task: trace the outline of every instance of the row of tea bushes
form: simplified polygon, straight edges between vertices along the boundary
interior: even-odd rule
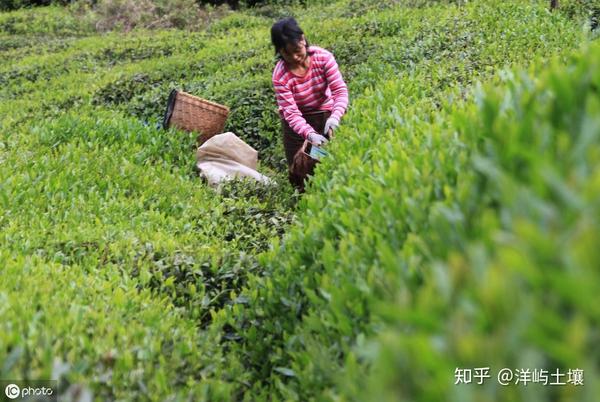
[[[529,70],[532,78],[504,71],[494,80],[500,89],[487,88],[476,96],[476,106],[467,106],[458,81],[438,85],[453,67],[453,62],[428,64],[385,81],[353,103],[353,108],[331,149],[333,156],[319,167],[310,194],[301,201],[298,221],[287,236],[260,259],[268,274],[251,278],[244,294],[250,301],[248,307],[237,306],[219,313],[241,338],[223,367],[237,367],[237,374],[251,385],[245,391],[248,399],[319,400],[524,400],[568,400],[572,397],[591,401],[596,393],[597,352],[594,340],[599,316],[588,304],[596,291],[598,255],[590,246],[598,238],[598,203],[593,189],[598,185],[598,45],[594,49],[568,62],[561,56],[549,72],[539,59]],[[455,367],[483,367],[502,368],[587,369],[590,386],[584,389],[505,389],[491,382],[485,387],[453,387]],[[515,53],[496,41],[475,47],[491,66],[534,58],[535,42],[531,37],[515,44]],[[559,35],[537,45],[549,49],[563,46]],[[516,17],[520,6],[512,4],[497,8]],[[540,8],[538,17],[561,20]],[[531,21],[522,26],[522,37],[530,33]],[[565,216],[561,215],[569,202],[574,209]],[[557,278],[547,278],[546,271],[556,272]],[[513,24],[498,17],[496,24]]]
[[[280,172],[278,189],[236,183],[216,194],[200,183],[193,171],[193,136],[154,128],[172,85],[234,106],[228,127],[262,150],[261,157],[276,167],[283,155],[277,139],[278,124],[269,79],[274,58],[267,39],[271,17],[236,13],[200,33],[136,31],[126,36],[114,34],[81,38],[48,35],[48,43],[1,50],[0,74],[5,84],[0,91],[0,176],[2,184],[0,238],[6,246],[1,255],[0,297],[12,306],[3,313],[0,361],[7,361],[2,377],[41,378],[56,369],[64,383],[86,383],[100,399],[201,400],[256,399],[263,395],[307,399],[338,383],[339,367],[361,367],[342,364],[345,351],[374,335],[370,302],[346,307],[338,289],[349,290],[337,269],[318,287],[323,266],[358,264],[401,246],[408,230],[421,228],[435,199],[456,187],[456,179],[431,165],[436,185],[430,188],[412,172],[410,188],[393,175],[389,184],[380,178],[383,171],[397,172],[395,139],[401,130],[425,166],[431,155],[454,162],[456,150],[445,150],[444,135],[429,141],[426,122],[435,121],[446,98],[463,99],[473,77],[487,78],[504,64],[529,62],[532,57],[564,54],[582,40],[579,27],[539,3],[482,1],[464,6],[437,4],[423,8],[377,1],[363,13],[350,12],[355,0],[304,10],[300,21],[317,43],[335,49],[350,86],[352,104],[332,150],[334,157],[320,168],[309,195],[304,199],[297,222],[292,219],[295,199]],[[401,228],[389,224],[397,199],[380,204],[385,194],[400,196],[411,188],[416,195],[401,211],[407,225]],[[357,300],[372,285],[389,281],[374,274],[347,294]],[[378,172],[380,188],[373,194],[356,183],[372,183],[373,172]],[[37,277],[53,278],[55,286],[35,293]],[[416,292],[424,274],[415,270],[410,282]],[[284,243],[276,241],[292,221],[295,228]],[[9,36],[17,44],[29,35],[17,32]],[[256,255],[272,247],[273,251],[257,260]],[[482,15],[490,15],[485,24],[477,24]],[[29,266],[31,281],[21,275]],[[357,52],[364,43],[368,56]],[[182,348],[173,353],[171,340]],[[107,363],[98,363],[98,356],[106,356]],[[67,309],[67,305],[92,307]],[[58,296],[55,308],[49,301]],[[364,222],[374,216],[371,227]],[[92,319],[79,323],[89,313]]]
[[[600,45],[567,61],[559,61],[533,79],[522,73],[507,73],[500,87],[487,86],[478,93],[475,105],[465,107],[447,103],[431,123],[394,116],[393,105],[411,86],[394,81],[373,95],[392,110],[364,109],[363,115],[352,119],[364,126],[377,125],[382,138],[369,141],[365,132],[353,131],[360,141],[333,148],[337,156],[354,149],[354,155],[329,177],[322,172],[340,159],[324,164],[313,185],[317,192],[303,200],[300,222],[262,261],[268,268],[268,278],[252,278],[245,293],[250,300],[249,309],[232,309],[228,316],[243,339],[232,360],[243,360],[252,370],[248,395],[282,399],[385,400],[594,401],[600,389],[597,336],[600,312],[593,302],[600,283],[598,268],[600,164]],[[545,387],[541,384],[500,386],[495,376],[501,368],[541,370],[566,375],[571,368],[584,370],[585,386]],[[454,385],[456,368],[490,367],[492,376],[484,385]]]
[[[452,187],[442,189],[418,230],[411,230],[405,241],[396,248],[385,248],[371,269],[386,280],[369,289],[378,296],[369,309],[374,327],[367,339],[359,337],[345,358],[345,371],[340,380],[344,395],[362,400],[450,400],[509,401],[528,400],[593,401],[600,390],[597,337],[600,312],[591,302],[598,291],[600,257],[596,245],[599,239],[600,139],[600,46],[596,45],[566,62],[557,62],[534,78],[519,72],[506,74],[502,87],[487,86],[478,93],[475,105],[461,111],[448,106],[448,125],[441,133],[455,157],[431,158],[429,163],[450,173]],[[541,384],[500,386],[495,376],[504,367],[512,369],[545,369],[549,373],[561,372],[566,383],[569,369],[583,369],[585,374],[585,386],[545,387]],[[455,368],[490,367],[491,378],[482,385],[454,385]],[[403,184],[406,168],[400,167],[395,176]],[[371,369],[364,378],[357,361]]]
[[[162,118],[168,94],[172,88],[178,88],[230,106],[232,110],[226,129],[235,132],[259,151],[265,164],[280,170],[285,169],[281,154],[279,126],[270,79],[274,60],[268,33],[271,19],[245,14],[233,14],[214,23],[207,32],[164,31],[160,32],[138,31],[124,38],[118,33],[69,41],[63,49],[52,43],[24,54],[21,49],[5,52],[6,64],[0,68],[1,97],[11,101],[0,103],[4,127],[28,121],[34,112],[53,117],[73,108],[78,109],[86,105],[116,109],[155,126]],[[579,34],[571,22],[558,15],[551,15],[541,4],[531,5],[504,4],[499,8],[488,2],[479,2],[468,7],[458,7],[441,4],[424,8],[407,8],[403,5],[370,8],[362,15],[348,15],[343,11],[354,5],[350,0],[304,12],[301,22],[312,42],[334,51],[352,94],[361,94],[365,88],[372,87],[383,77],[424,69],[429,70],[437,64],[446,64],[446,70],[429,78],[437,84],[429,89],[434,94],[450,85],[469,86],[475,79],[489,77],[497,60],[526,61],[526,52],[535,51],[549,55],[556,51],[555,45],[567,47],[579,40]],[[330,16],[326,25],[319,24],[324,15]],[[498,42],[495,37],[499,31],[504,42]]]
[[[0,240],[2,244],[0,286],[2,304],[0,342],[1,378],[60,378],[66,387],[69,383],[93,385],[93,394],[103,400],[117,400],[181,398],[188,394],[203,395],[211,384],[220,384],[209,362],[221,356],[220,333],[205,327],[211,320],[211,312],[236,301],[235,290],[243,286],[247,274],[258,268],[253,255],[269,248],[270,237],[279,236],[292,219],[291,206],[295,198],[286,187],[272,188],[241,183],[225,186],[219,194],[206,187],[193,173],[189,135],[144,126],[138,121],[112,112],[88,111],[89,115],[73,112],[25,131],[14,132],[2,150]]]

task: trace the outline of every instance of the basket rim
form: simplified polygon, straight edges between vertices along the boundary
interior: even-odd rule
[[[211,101],[202,98],[183,91],[177,91],[177,95],[183,95],[185,98],[186,96],[203,103],[222,109],[228,113],[231,109],[227,106]]]

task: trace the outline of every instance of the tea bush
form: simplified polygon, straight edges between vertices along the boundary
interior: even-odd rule
[[[560,11],[572,18],[582,20],[587,22],[592,30],[596,30],[600,24],[600,4],[594,0],[566,0],[560,6]]]
[[[49,36],[82,36],[92,32],[92,28],[85,19],[81,19],[67,12],[63,7],[55,6],[38,8],[32,10],[21,10],[0,14],[0,31],[4,34],[33,36],[42,35],[47,38]]]
[[[358,393],[360,400],[393,400],[399,397],[417,400],[481,400],[514,401],[527,399],[594,401],[600,388],[597,378],[599,350],[595,341],[600,312],[588,304],[598,290],[598,267],[600,256],[593,246],[598,241],[598,200],[600,148],[600,46],[596,45],[566,62],[557,62],[533,79],[519,72],[506,74],[502,87],[487,87],[479,91],[474,105],[463,111],[448,107],[450,125],[438,133],[453,152],[440,154],[428,163],[446,167],[455,185],[436,198],[420,230],[412,232],[399,248],[382,251],[372,269],[387,280],[379,285],[369,286],[372,293],[385,295],[371,306],[372,321],[379,325],[372,339],[360,339],[345,358],[347,362],[367,360],[372,368],[364,382],[348,369],[342,381]],[[535,384],[531,387],[498,387],[496,381],[489,381],[483,386],[455,386],[447,380],[456,367],[491,367],[494,373],[504,367],[556,370],[585,369],[586,386],[565,390]],[[403,278],[416,269],[423,282],[416,287],[407,286]]]
[[[2,297],[8,297],[10,309],[3,313],[2,361],[9,358],[14,363],[4,366],[3,379],[22,373],[26,378],[58,376],[51,371],[56,364],[68,366],[59,376],[65,383],[94,382],[94,394],[103,399],[130,399],[155,395],[201,394],[211,380],[194,390],[176,385],[196,381],[212,372],[202,357],[212,355],[210,348],[219,348],[221,332],[211,331],[216,337],[209,341],[208,329],[204,329],[201,343],[195,340],[199,326],[205,327],[211,320],[211,311],[238,299],[232,292],[243,285],[246,276],[256,264],[254,254],[266,249],[272,236],[279,236],[291,220],[290,203],[294,199],[288,190],[259,187],[237,190],[233,184],[225,188],[222,196],[202,185],[192,171],[191,151],[195,136],[147,127],[132,119],[109,112],[79,110],[20,132],[15,143],[3,142],[1,221],[3,249]],[[18,316],[24,324],[44,329],[39,336],[13,325]],[[16,303],[33,310],[24,315],[13,307]],[[64,307],[74,301],[85,307],[75,310]],[[196,360],[198,365],[188,365],[182,355]],[[71,293],[61,286],[75,280]],[[106,342],[94,342],[94,336],[106,336]],[[110,365],[103,364],[104,355],[109,355]],[[28,265],[37,275],[26,275]],[[37,285],[44,295],[34,296]],[[53,280],[56,287],[40,285]],[[54,280],[66,269],[70,274]],[[62,308],[61,319],[52,319]],[[3,153],[14,146],[20,151]],[[112,326],[105,331],[94,326]],[[202,344],[206,341],[212,344],[207,350]],[[169,319],[160,319],[161,314],[171,315]],[[163,325],[150,324],[158,318]],[[50,304],[50,297],[62,300]],[[86,356],[82,362],[77,356]]]
[[[45,6],[49,5],[53,3],[59,3],[66,4],[70,1],[66,0],[60,0],[56,1],[48,0],[2,0],[0,3],[0,11],[12,10],[27,7]]]
[[[405,117],[394,106],[411,91],[411,82],[390,81],[372,94],[374,99],[360,99],[361,113],[352,117],[354,139],[331,149],[335,159],[324,163],[337,164],[335,175],[317,175],[312,187],[317,191],[302,200],[300,219],[283,242],[261,258],[270,275],[252,280],[245,293],[250,307],[228,315],[243,340],[233,358],[247,361],[255,376],[249,376],[248,397],[277,395],[280,399],[379,400],[572,400],[593,401],[600,385],[597,381],[599,350],[595,342],[600,314],[589,302],[597,290],[599,255],[593,246],[598,239],[598,163],[600,156],[599,45],[590,50],[537,75],[535,81],[524,74],[506,72],[501,87],[478,90],[475,106],[447,102],[431,122]],[[564,389],[536,385],[500,387],[493,376],[484,386],[453,385],[455,368],[490,367],[494,376],[502,367],[569,371],[576,368],[585,369],[587,386]],[[380,139],[369,139],[367,132],[356,130],[362,125],[382,134]],[[417,101],[421,114],[431,106]],[[343,160],[353,148],[355,157]],[[374,105],[387,105],[386,109],[369,108]]]
[[[0,237],[4,246],[0,252],[0,356],[3,378],[60,378],[62,394],[70,386],[86,385],[99,400],[162,400],[359,399],[396,392],[398,379],[385,371],[411,353],[423,352],[423,359],[409,360],[426,375],[424,380],[397,369],[408,377],[398,392],[408,399],[431,398],[452,390],[440,379],[449,364],[473,364],[462,343],[435,363],[433,338],[452,349],[458,332],[442,332],[450,324],[460,329],[471,300],[506,325],[512,325],[507,313],[472,289],[455,313],[438,279],[461,269],[458,283],[482,285],[465,267],[481,255],[493,263],[498,224],[509,234],[513,205],[504,204],[513,187],[494,187],[487,175],[494,163],[544,196],[546,189],[530,159],[504,143],[493,122],[478,123],[471,93],[475,81],[491,80],[501,87],[520,88],[519,79],[503,79],[495,73],[510,64],[531,65],[530,74],[539,75],[553,54],[566,63],[566,55],[586,39],[577,23],[560,13],[548,13],[546,2],[450,2],[345,0],[311,7],[278,5],[225,16],[202,31],[134,29],[126,35],[115,32],[98,36],[87,22],[56,6],[1,14],[0,58]],[[277,113],[269,78],[275,62],[267,33],[275,15],[295,13],[312,43],[334,50],[350,89],[351,104],[329,158],[319,168],[301,204],[286,182]],[[261,169],[277,181],[274,187],[235,181],[213,192],[194,174],[194,135],[158,128],[170,89],[177,88],[231,106],[227,128],[260,151]],[[575,106],[543,114],[528,125],[537,125],[551,115],[567,131],[578,110]],[[559,172],[548,178],[560,196],[579,206],[583,202],[563,188]],[[511,149],[506,159],[486,161],[500,153],[500,143]],[[547,227],[558,232],[572,227],[554,220]],[[578,176],[591,170],[593,158],[577,169]],[[481,95],[483,116],[495,114]],[[559,88],[559,79],[542,78],[540,82]],[[470,339],[478,346],[481,334],[475,331]],[[420,394],[421,381],[434,388]],[[477,238],[487,247],[478,252]],[[567,217],[579,223],[572,210]],[[565,306],[577,311],[581,304]]]
[[[459,400],[470,391],[451,387],[455,368],[519,363],[494,357],[492,346],[487,347],[488,332],[476,332],[463,342],[460,338],[462,329],[471,324],[464,315],[475,307],[466,303],[464,314],[447,324],[455,306],[447,288],[465,281],[464,275],[484,275],[467,269],[462,262],[460,276],[450,282],[448,265],[466,259],[453,250],[471,239],[479,239],[487,225],[497,221],[487,212],[475,217],[470,211],[481,204],[500,209],[492,191],[467,178],[477,158],[472,154],[481,141],[461,134],[458,125],[451,124],[470,95],[465,90],[475,78],[486,77],[494,67],[512,60],[530,61],[534,50],[564,46],[564,33],[542,38],[530,29],[533,23],[522,16],[522,25],[516,29],[514,18],[522,12],[530,18],[549,18],[548,33],[561,18],[540,7],[524,11],[515,3],[483,12],[484,5],[453,9],[454,15],[443,7],[430,8],[417,15],[430,17],[427,25],[436,36],[416,36],[420,42],[431,43],[432,51],[416,45],[417,55],[408,47],[404,51],[414,58],[412,64],[370,64],[373,72],[362,70],[363,78],[379,71],[379,86],[365,85],[365,95],[352,103],[352,110],[338,136],[345,140],[331,144],[333,157],[319,166],[310,194],[301,201],[299,221],[271,253],[260,257],[269,275],[251,278],[245,294],[250,304],[221,312],[243,340],[233,345],[235,352],[231,360],[246,362],[246,371],[239,373],[251,385],[245,389],[247,399],[273,398],[299,400],[319,399],[330,400],[398,399],[413,400]],[[499,389],[487,389],[471,397],[478,400],[492,394],[491,400],[515,400],[521,396],[516,389],[503,395]],[[500,352],[512,346],[499,331],[495,345]],[[474,357],[469,361],[447,350],[462,347]],[[491,32],[500,33],[512,43],[510,47],[493,41]],[[473,23],[483,15],[491,29],[489,33]],[[492,321],[501,312],[490,308],[480,315]],[[527,344],[520,343],[510,350],[517,356],[529,349]],[[404,343],[415,328],[429,334]],[[540,361],[541,368],[553,365],[566,369],[566,363]],[[521,131],[525,134],[540,126],[530,121]],[[488,360],[477,360],[480,343]],[[531,74],[540,75],[544,64],[537,63]],[[538,118],[558,117],[558,108]],[[512,318],[505,312],[497,318],[510,323]],[[452,202],[459,196],[466,204],[460,207]],[[433,41],[448,34],[453,40]],[[582,107],[572,106],[576,113],[583,113]],[[497,84],[511,85],[497,77]],[[525,95],[523,102],[536,103]],[[595,393],[580,393],[589,399]],[[549,400],[558,394],[549,393]]]

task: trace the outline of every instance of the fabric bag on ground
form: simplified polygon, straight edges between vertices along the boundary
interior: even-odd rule
[[[248,177],[266,184],[271,182],[269,178],[256,171],[258,159],[258,152],[238,137],[231,132],[215,135],[199,147],[196,154],[197,163],[196,165],[200,173],[200,176],[205,178],[211,186],[217,186],[220,182],[235,178]]]

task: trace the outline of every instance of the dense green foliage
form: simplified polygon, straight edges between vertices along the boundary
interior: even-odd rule
[[[13,24],[15,33],[5,37],[2,66],[0,164],[2,214],[0,220],[2,248],[0,284],[2,303],[0,342],[1,378],[45,378],[61,376],[64,388],[70,383],[90,384],[99,400],[132,400],[137,396],[162,400],[169,395],[202,395],[212,382],[197,380],[206,376],[218,378],[205,362],[224,353],[219,340],[224,333],[209,330],[211,311],[239,301],[233,292],[242,287],[246,275],[259,268],[254,256],[267,248],[271,237],[280,236],[293,217],[291,210],[296,198],[287,184],[272,188],[239,183],[226,186],[218,193],[204,186],[193,171],[195,136],[175,131],[164,131],[154,127],[163,113],[170,88],[184,83],[194,85],[217,69],[218,56],[232,53],[237,45],[224,37],[203,53],[209,35],[173,31],[152,35],[142,32],[126,37],[115,35],[87,37],[88,31],[70,32],[71,19],[62,20],[59,8],[2,14],[2,23]],[[26,30],[26,18],[48,22]],[[198,65],[219,47],[205,71]],[[144,77],[151,77],[163,85],[158,89]],[[44,26],[51,27],[45,38],[40,35]],[[197,386],[184,385],[194,380]]]
[[[600,90],[600,49],[598,45],[568,61],[566,69],[558,62],[535,79],[507,74],[501,88],[487,87],[477,95],[476,105],[459,112],[450,104],[446,121],[453,121],[446,127],[426,126],[425,132],[433,134],[429,142],[417,140],[420,149],[432,149],[430,160],[399,159],[395,172],[386,171],[386,183],[417,171],[421,188],[400,202],[409,208],[414,194],[421,194],[431,202],[420,229],[412,230],[400,249],[380,249],[380,258],[374,258],[372,275],[387,278],[386,283],[371,288],[374,294],[380,288],[382,296],[369,299],[373,321],[386,326],[370,341],[380,347],[371,357],[374,365],[361,400],[393,400],[398,394],[410,399],[418,392],[419,400],[440,400],[449,394],[453,400],[563,400],[594,401],[600,393],[597,334],[600,318],[600,309],[590,302],[600,290],[600,254],[595,246],[600,239]],[[492,367],[496,372],[501,368],[544,368],[551,372],[580,368],[585,370],[586,387],[564,390],[540,386],[502,388],[493,380],[484,387],[456,387],[443,380],[457,367]],[[352,372],[343,379],[360,386]],[[446,172],[442,177],[429,170],[433,166]],[[407,286],[416,275],[419,279],[419,286]],[[405,142],[396,150],[408,153]],[[449,185],[436,195],[434,188]]]
[[[353,111],[340,133],[345,141],[332,145],[335,158],[325,163],[314,184],[315,193],[302,200],[302,216],[282,245],[263,259],[271,275],[249,282],[250,308],[230,314],[245,342],[238,347],[236,360],[248,361],[255,371],[249,382],[262,381],[248,394],[280,395],[284,398],[306,400],[316,393],[332,399],[341,395],[350,400],[445,400],[510,400],[566,398],[559,390],[504,389],[490,384],[484,388],[454,388],[451,380],[456,367],[494,367],[586,368],[590,381],[586,390],[565,392],[579,400],[593,400],[597,392],[598,352],[595,342],[600,315],[586,307],[598,288],[598,254],[589,247],[597,241],[598,186],[598,61],[598,48],[568,70],[555,68],[553,74],[543,74],[541,66],[531,68],[531,74],[543,76],[539,81],[501,74],[501,89],[478,95],[479,106],[462,111],[463,66],[478,71],[452,46],[447,53],[431,52],[437,64],[420,57],[412,69],[393,70],[394,64],[380,66],[379,77],[391,70],[396,74],[353,103]],[[524,56],[535,40],[515,29],[505,61]],[[483,41],[466,49],[477,50],[477,58],[497,63],[501,44]],[[478,39],[448,26],[446,19],[437,23],[456,39],[431,43],[460,46],[460,38]],[[503,19],[489,10],[472,15],[486,15],[495,32],[506,32]],[[426,23],[438,38],[435,9],[429,9],[432,20]],[[471,26],[463,13],[462,25]]]
[[[49,5],[54,1],[50,0],[0,0],[0,10],[12,10],[21,8],[26,7],[35,7],[40,6]]]
[[[597,31],[600,24],[600,3],[596,0],[567,0],[561,2],[560,11],[563,12],[571,18],[577,18],[588,21],[591,29]]]
[[[337,157],[322,169],[337,167],[335,177],[319,175],[314,184],[320,191],[302,200],[303,215],[282,246],[263,258],[272,271],[269,280],[252,281],[247,292],[255,306],[233,315],[248,342],[238,349],[239,356],[255,364],[266,395],[276,393],[286,398],[307,400],[316,392],[330,399],[340,395],[349,400],[497,401],[546,400],[594,401],[599,392],[597,331],[600,320],[600,311],[590,302],[598,291],[600,258],[595,245],[598,241],[600,141],[600,47],[572,60],[567,69],[556,65],[536,79],[506,74],[501,89],[488,87],[478,93],[476,105],[464,108],[450,101],[429,121],[394,108],[405,96],[419,97],[413,83],[392,81],[359,104],[366,112],[352,116],[349,126],[373,127],[373,131],[355,131],[333,151]],[[585,369],[587,382],[583,388],[501,387],[493,379],[484,386],[454,386],[452,380],[455,367],[487,367],[497,372],[501,368]],[[346,155],[364,140],[371,144],[348,162]],[[416,108],[425,114],[431,107],[423,102]],[[370,140],[368,132],[380,132],[380,138]],[[265,354],[272,360],[260,361]]]
[[[200,32],[140,30],[96,36],[88,24],[62,9],[51,7],[0,14],[0,84],[0,241],[0,378],[60,378],[63,389],[70,384],[85,384],[99,400],[368,400],[591,400],[598,392],[597,308],[588,302],[598,291],[598,176],[599,157],[598,45],[576,57],[567,56],[585,40],[576,21],[548,11],[546,2],[454,2],[346,0],[309,9],[276,7],[231,14]],[[285,181],[278,122],[270,81],[274,59],[267,32],[273,19],[289,12],[296,13],[311,42],[332,50],[350,87],[351,105],[327,161],[320,165],[308,193],[299,203]],[[273,188],[235,182],[214,193],[193,174],[193,134],[157,129],[170,88],[176,87],[231,106],[227,128],[260,151],[261,168],[277,180]],[[455,367],[483,366],[584,367],[588,381],[584,390],[452,386]],[[512,65],[529,66],[528,75],[504,69]],[[493,82],[473,92],[473,84],[481,80]],[[552,56],[567,67],[545,65]]]
[[[323,0],[0,0],[0,11],[6,11],[52,5],[71,5],[75,4],[79,7],[88,7],[96,9],[109,8],[113,10],[130,11],[134,9],[144,12],[143,8],[155,7],[172,10],[177,7],[185,6],[186,8],[181,10],[182,14],[193,12],[190,8],[201,7],[208,8],[218,6],[226,6],[229,8],[236,9],[252,7],[269,7],[273,6],[277,7],[286,6],[312,6],[327,3]]]

